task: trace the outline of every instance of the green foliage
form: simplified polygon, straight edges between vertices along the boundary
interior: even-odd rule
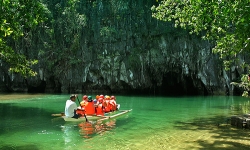
[[[2,57],[1,55],[2,60],[3,60],[9,64],[9,71],[11,72],[18,73],[25,77],[30,76],[35,76],[37,73],[32,70],[31,67],[32,66],[35,64],[39,63],[38,62],[37,60],[27,60],[25,55],[20,54],[16,54],[13,49],[3,44],[1,44],[0,47],[0,49],[4,49],[4,51],[1,51]]]
[[[104,27],[100,29],[100,33],[102,36],[106,36],[109,37],[113,35],[115,32],[116,34],[116,32],[115,28],[109,27]]]
[[[232,82],[231,84],[239,87],[243,89],[244,89],[244,91],[242,95],[242,96],[246,97],[250,97],[249,96],[248,92],[250,91],[250,77],[248,75],[244,74],[243,76],[242,74],[241,81],[242,82],[237,83],[239,82]]]
[[[39,22],[43,22],[46,18],[44,12],[45,8],[39,1],[29,0],[5,0],[0,2],[1,5],[0,12],[0,60],[9,64],[9,71],[19,73],[24,76],[34,76],[37,74],[31,68],[31,66],[37,63],[37,60],[29,60],[22,54],[20,52],[14,51],[7,41],[11,39],[16,40],[20,37],[24,35],[24,31],[30,29],[34,28]]]
[[[63,75],[67,74],[68,70],[76,65],[79,65],[82,61],[79,51],[81,49],[80,40],[82,36],[86,36],[83,34],[83,30],[86,25],[87,20],[85,14],[81,13],[82,9],[81,6],[83,2],[79,0],[64,0],[60,1],[58,0],[52,1],[48,0],[45,2],[48,7],[50,11],[50,16],[49,20],[44,23],[46,26],[45,30],[45,34],[42,34],[39,40],[43,43],[43,47],[39,47],[40,50],[38,54],[39,58],[43,60],[43,64],[41,64],[47,71],[57,76]]]
[[[228,68],[231,62],[228,60],[236,60],[238,55],[244,51],[249,51],[250,35],[250,1],[248,0],[231,1],[199,0],[162,0],[158,7],[154,6],[152,7],[153,15],[155,18],[166,21],[173,21],[176,27],[179,26],[190,31],[191,34],[195,33],[203,35],[203,38],[209,40],[214,41],[215,45],[212,52],[218,53],[221,59],[225,60],[225,67]]]

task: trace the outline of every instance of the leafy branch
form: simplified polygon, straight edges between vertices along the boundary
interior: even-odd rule
[[[30,30],[46,19],[46,12],[45,14],[46,9],[44,5],[38,1],[28,0],[5,0],[0,2],[1,3],[0,12],[1,13],[0,18],[0,61],[7,63],[9,67],[9,71],[13,72],[18,73],[25,77],[30,76],[34,76],[37,74],[30,68],[35,64],[39,61],[35,60],[28,59],[25,55],[18,51],[14,51],[14,50],[9,43],[9,41],[15,41],[24,35],[25,30]]]

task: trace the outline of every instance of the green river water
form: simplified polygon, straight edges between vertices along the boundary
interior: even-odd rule
[[[50,149],[57,150],[75,150],[79,149],[100,150],[135,150],[188,149],[250,149],[250,134],[249,130],[231,127],[230,122],[227,124],[227,118],[238,112],[233,108],[249,101],[242,97],[211,96],[207,97],[163,97],[117,96],[117,103],[122,104],[120,109],[125,110],[132,109],[132,111],[119,117],[101,122],[65,122],[61,117],[52,117],[51,114],[59,113],[64,111],[65,102],[70,95],[17,95],[19,94],[5,95],[2,94],[0,100],[0,149],[35,150],[46,150]]]

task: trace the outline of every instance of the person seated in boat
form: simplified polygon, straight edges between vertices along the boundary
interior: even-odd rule
[[[84,95],[81,102],[80,103],[81,110],[82,108],[83,110],[86,105],[88,100],[88,96],[86,95]]]
[[[104,96],[101,94],[99,97],[99,98],[103,98],[104,100]]]
[[[71,118],[78,118],[81,116],[76,113],[77,107],[76,103],[75,103],[77,95],[73,95],[75,94],[71,95],[69,100],[66,101],[65,108],[65,116]]]
[[[92,96],[88,96],[88,100],[84,108],[86,112],[86,115],[94,115],[95,114],[95,110],[94,101],[92,100]]]
[[[88,96],[86,95],[84,95],[81,102],[80,103],[81,108],[84,108],[87,103],[88,99]]]
[[[81,109],[82,108],[84,108],[88,102],[87,101],[84,101],[80,102]]]
[[[97,108],[98,103],[99,95],[96,95],[96,98],[92,101],[94,101],[94,104]]]
[[[107,113],[111,111],[111,107],[112,107],[110,103],[110,97],[109,96],[105,96],[105,98],[103,104],[103,105],[105,109],[105,113]]]
[[[116,111],[117,109],[116,99],[115,96],[111,96],[110,99],[109,104],[110,102],[111,107],[111,111]]]
[[[97,102],[100,97],[99,95],[96,95],[96,98]]]
[[[104,116],[104,108],[102,102],[103,104],[103,98],[99,98],[97,102],[96,111],[96,115],[99,116]]]
[[[82,101],[87,101],[88,100],[88,96],[86,95],[84,95],[82,99]]]

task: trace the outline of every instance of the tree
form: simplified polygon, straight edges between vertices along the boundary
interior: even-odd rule
[[[153,16],[160,20],[169,21],[174,20],[175,27],[179,26],[186,29],[190,30],[191,35],[193,33],[202,34],[204,39],[211,40],[215,42],[215,46],[212,51],[220,54],[220,58],[224,59],[224,62],[227,67],[233,59],[234,61],[237,55],[241,54],[244,51],[248,51],[249,49],[250,35],[249,30],[250,32],[250,8],[250,1],[248,0],[231,1],[211,0],[164,0],[157,7],[153,6],[152,8],[153,12]]]
[[[45,7],[43,4],[38,1],[34,0],[2,0],[0,3],[0,58],[0,62],[8,64],[9,71],[19,73],[23,76],[34,76],[37,74],[30,67],[39,61],[35,60],[27,59],[25,55],[20,51],[14,51],[12,45],[7,43],[11,41],[16,41],[19,37],[23,36],[23,32],[26,30],[29,30],[35,27],[39,22],[43,22],[46,18]]]
[[[77,65],[82,65],[83,61],[81,55],[85,39],[82,38],[85,36],[84,28],[86,25],[86,16],[83,12],[87,8],[84,8],[85,4],[89,3],[89,1],[71,0],[44,0],[44,4],[46,4],[51,13],[48,20],[42,24],[47,27],[39,29],[31,34],[35,36],[39,36],[38,42],[39,41],[44,44],[37,46],[38,52],[39,65],[47,72],[56,77],[67,78],[69,71]]]
[[[153,16],[154,17],[160,20],[167,21],[173,21],[175,28],[179,26],[190,31],[191,34],[195,33],[202,35],[203,39],[209,40],[215,45],[213,48],[213,52],[219,54],[219,56],[223,61],[227,70],[230,65],[238,60],[239,56],[249,54],[250,42],[250,0],[227,1],[217,0],[162,0],[158,6],[152,6]],[[242,64],[248,64],[245,59]]]

